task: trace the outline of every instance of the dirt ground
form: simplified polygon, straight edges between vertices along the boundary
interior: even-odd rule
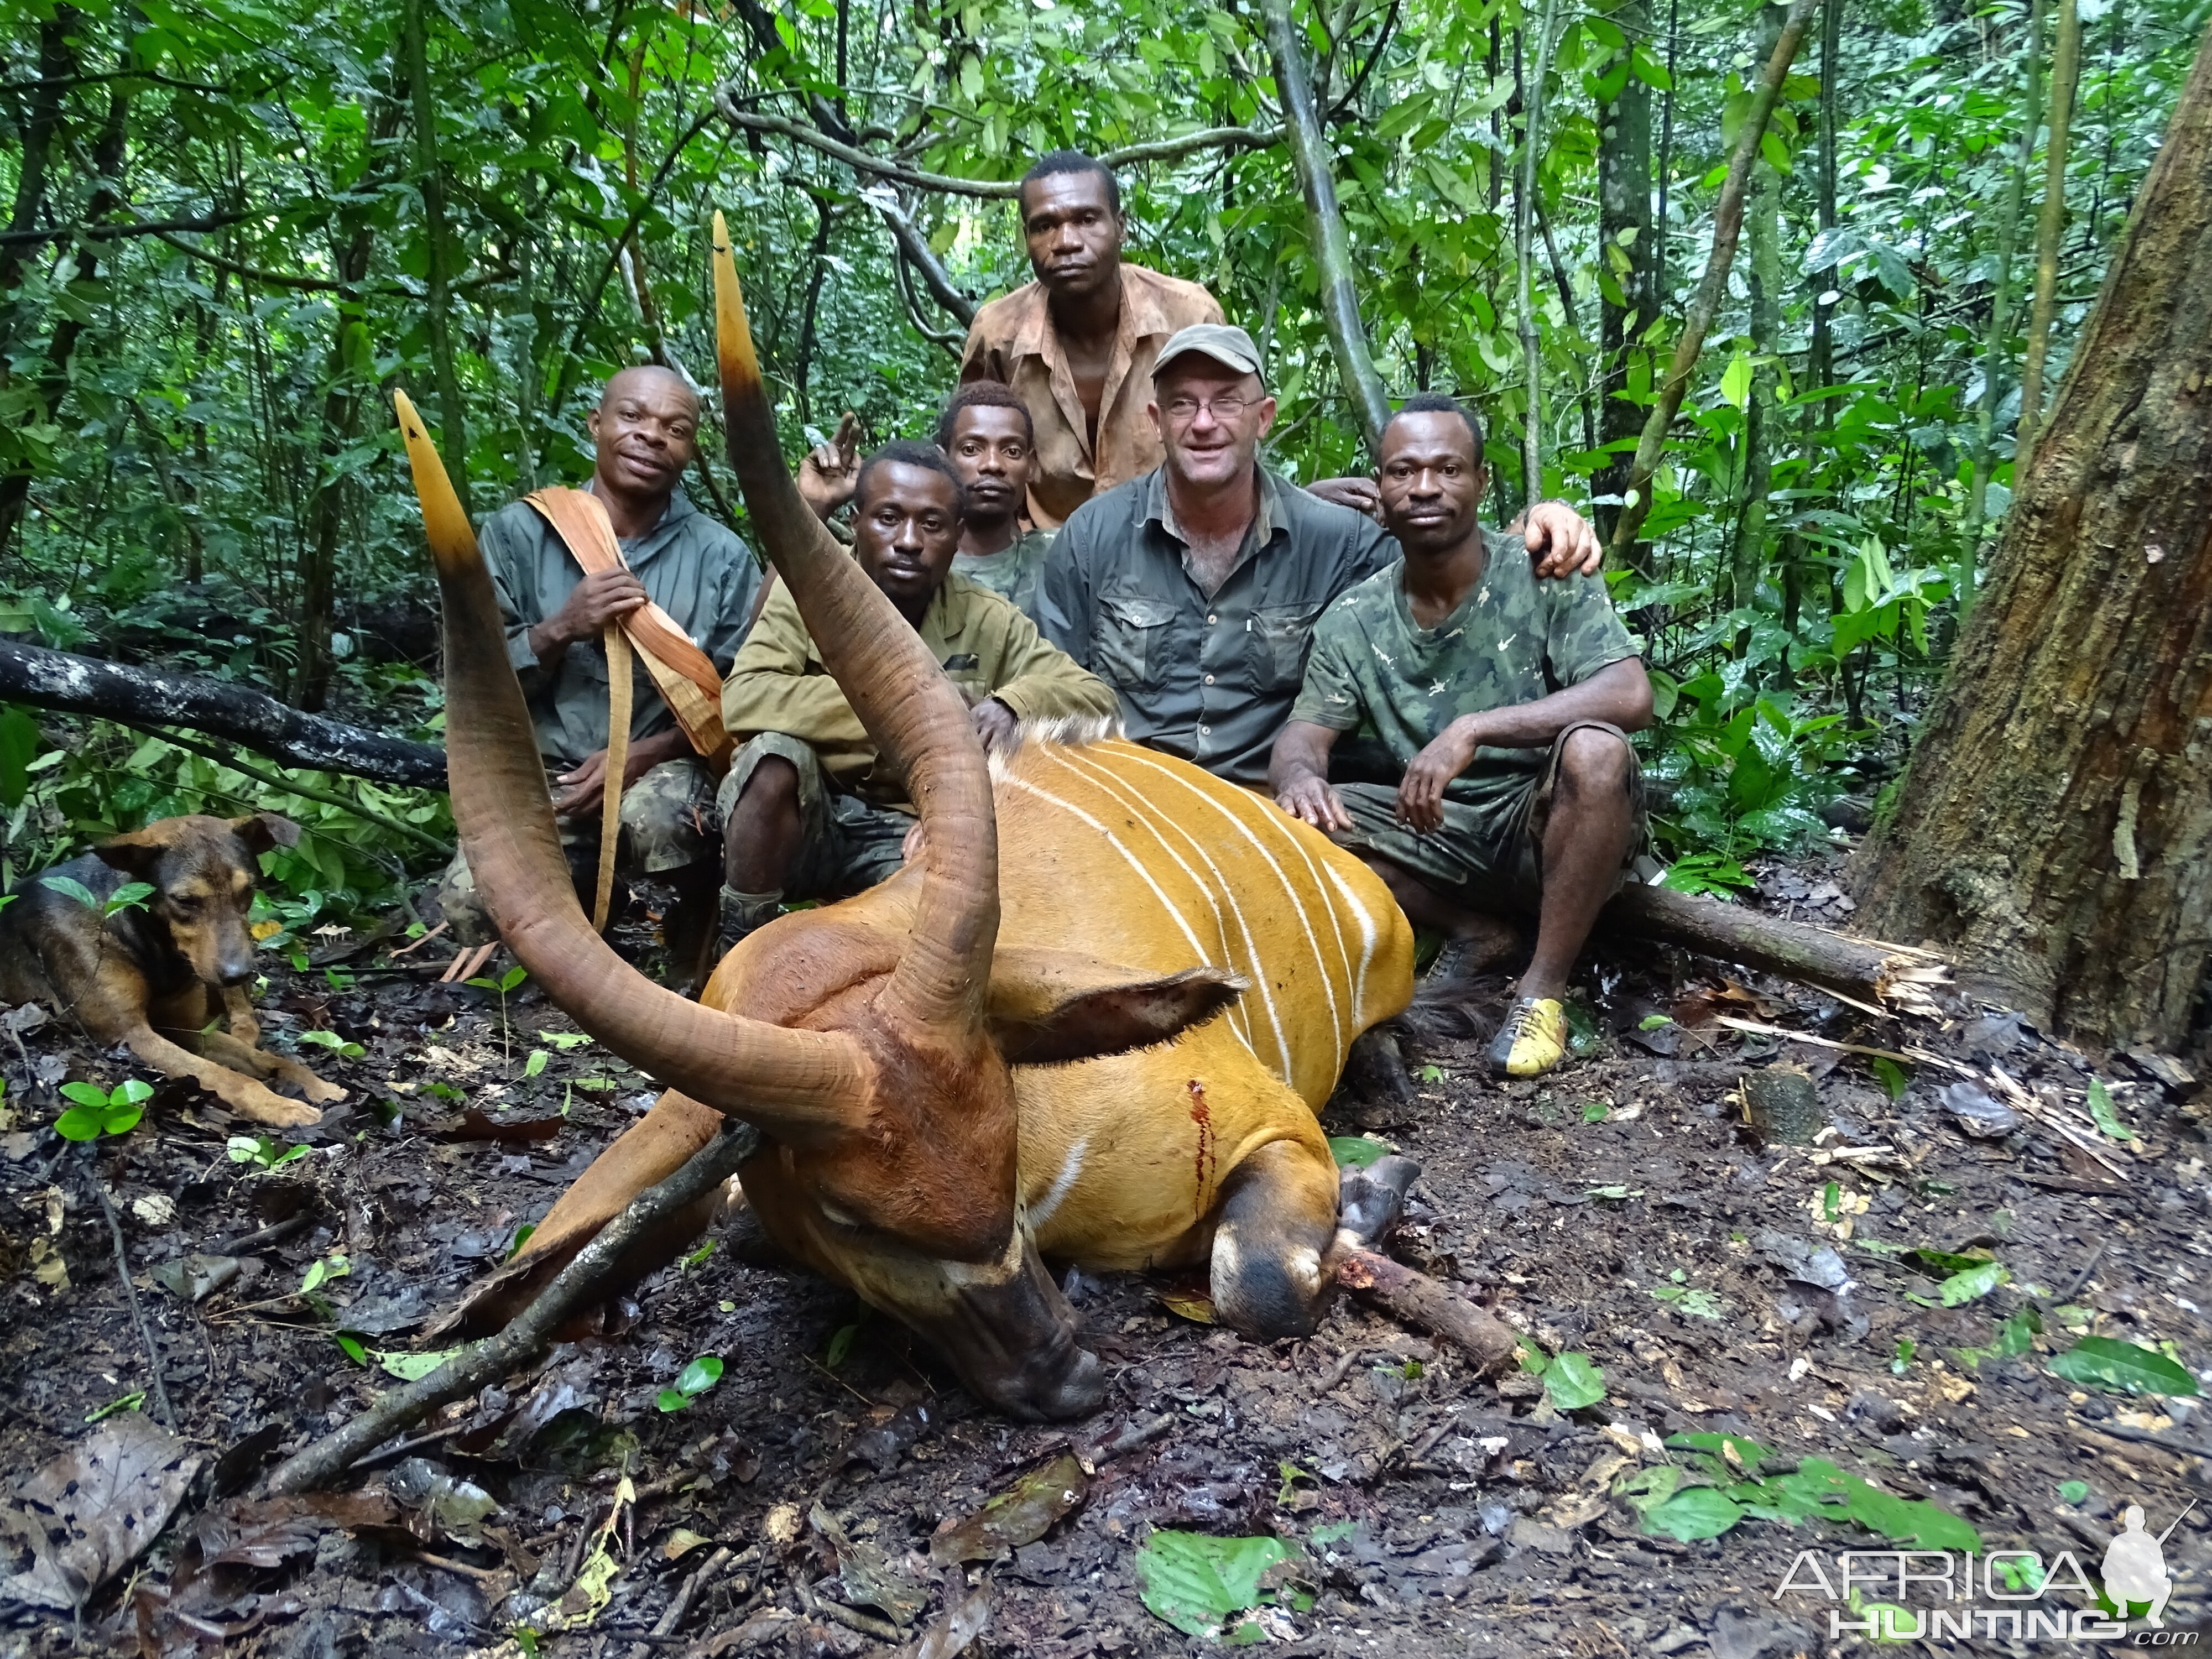
[[[2172,1350],[2192,1372],[2209,1365],[2206,1146],[2197,1087],[2116,1060],[2099,1068],[2137,1145],[2099,1134],[2082,1104],[2087,1062],[2005,1016],[1904,1023],[1663,952],[1601,953],[1582,981],[1589,1053],[1534,1085],[1489,1081],[1475,1036],[1415,1043],[1413,1106],[1333,1105],[1330,1133],[1378,1137],[1425,1166],[1392,1253],[1516,1324],[1544,1352],[1583,1354],[1603,1372],[1602,1400],[1562,1412],[1534,1374],[1484,1382],[1435,1341],[1345,1298],[1314,1340],[1259,1348],[1170,1310],[1200,1285],[1072,1275],[1067,1288],[1113,1380],[1094,1419],[1041,1429],[982,1412],[923,1349],[839,1289],[709,1251],[647,1282],[614,1336],[568,1346],[355,1474],[356,1499],[276,1517],[236,1498],[276,1455],[331,1431],[394,1383],[375,1364],[456,1297],[653,1097],[647,1082],[594,1048],[544,1042],[574,1024],[534,994],[448,988],[384,944],[325,974],[281,974],[263,999],[273,1042],[328,1030],[362,1052],[300,1051],[353,1100],[267,1151],[309,1150],[268,1170],[232,1156],[238,1125],[185,1085],[163,1084],[138,1128],[93,1147],[52,1133],[64,1079],[119,1083],[131,1068],[52,1022],[1,1019],[0,1462],[15,1483],[87,1437],[88,1416],[153,1382],[148,1352],[121,1291],[106,1185],[188,1461],[165,1532],[73,1614],[8,1601],[5,1577],[32,1559],[0,1519],[0,1656],[117,1651],[349,1656],[519,1650],[586,1657],[913,1651],[945,1659],[988,1607],[972,1651],[1070,1659],[1202,1650],[1139,1601],[1139,1553],[1156,1528],[1287,1540],[1310,1607],[1272,1607],[1245,1632],[1294,1654],[1783,1656],[1832,1651],[1826,1599],[1776,1592],[1799,1553],[1896,1547],[1848,1524],[1751,1519],[1700,1542],[1646,1534],[1629,1497],[1672,1435],[1720,1432],[1769,1448],[1767,1474],[1813,1458],[1969,1522],[1986,1547],[2075,1552],[2092,1576],[2132,1502],[2157,1532],[2204,1491],[2212,1430],[2187,1401],[2083,1390],[2048,1367],[2083,1332]],[[1041,1535],[960,1567],[931,1559],[932,1538],[1042,1468],[1081,1502]],[[1829,1133],[1817,1149],[1760,1143],[1743,1125],[1739,1079],[1790,1062],[1812,1073]],[[1967,1136],[1943,1091],[1997,1067],[2104,1152],[2118,1176],[2032,1115],[1990,1139]],[[2198,1506],[2167,1541],[2172,1629],[2199,1623],[2212,1512]],[[1840,924],[1847,905],[1821,871],[1765,870],[1760,902]],[[1882,1079],[1865,1058],[1730,1029],[1719,1017],[1944,1058]],[[1994,1259],[2008,1281],[1952,1308],[1912,1247]],[[659,1397],[698,1356],[721,1359],[720,1382],[670,1412]],[[1944,1650],[2047,1651],[1994,1635]]]

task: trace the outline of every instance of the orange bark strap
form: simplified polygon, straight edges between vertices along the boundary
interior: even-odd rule
[[[658,690],[692,745],[718,774],[726,769],[733,745],[721,717],[721,683],[711,660],[661,607],[651,601],[623,619],[623,629],[654,680]],[[525,499],[550,524],[586,574],[626,566],[604,503],[589,491],[553,486],[533,492]]]

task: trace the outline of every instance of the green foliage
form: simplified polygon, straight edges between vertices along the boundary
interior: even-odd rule
[[[69,1141],[88,1141],[127,1133],[142,1120],[144,1103],[152,1097],[152,1085],[142,1080],[131,1078],[111,1091],[82,1081],[62,1084],[60,1092],[75,1103],[58,1118],[54,1125],[56,1133]]]
[[[1615,1483],[1614,1494],[1639,1513],[1647,1533],[1691,1541],[1719,1535],[1748,1517],[1796,1524],[1807,1520],[1850,1522],[1904,1546],[1920,1549],[1980,1550],[1980,1537],[1968,1523],[1933,1504],[1895,1498],[1821,1458],[1806,1458],[1793,1472],[1761,1478],[1759,1467],[1773,1454],[1768,1448],[1739,1437],[1698,1432],[1669,1437],[1667,1447],[1686,1453],[1682,1464],[1652,1465],[1625,1474]]]
[[[1577,1410],[1599,1403],[1606,1397],[1603,1370],[1581,1352],[1568,1352],[1549,1358],[1524,1340],[1518,1352],[1522,1370],[1541,1376],[1553,1407],[1561,1411]]]
[[[2086,1335],[2071,1349],[2049,1361],[2051,1372],[2077,1386],[2115,1393],[2195,1397],[2200,1391],[2197,1378],[2172,1358],[2152,1349],[2117,1339]]]
[[[725,1371],[722,1360],[718,1356],[706,1355],[695,1358],[682,1368],[672,1387],[660,1390],[655,1399],[659,1409],[665,1413],[679,1411],[718,1383]]]
[[[795,454],[852,407],[871,441],[925,434],[954,376],[957,328],[901,263],[859,176],[782,134],[733,133],[709,101],[799,123],[829,111],[864,149],[942,175],[1004,182],[1059,144],[1102,149],[1279,118],[1251,10],[1043,0],[696,10],[466,0],[424,10],[432,123],[418,133],[398,58],[400,7],[222,0],[210,9],[18,6],[7,23],[11,64],[64,63],[44,172],[25,168],[20,85],[0,177],[25,226],[175,218],[207,229],[12,245],[3,268],[0,474],[27,493],[0,521],[0,633],[186,666],[434,739],[444,714],[435,684],[374,641],[425,592],[419,526],[388,418],[391,388],[416,392],[477,514],[538,484],[583,477],[591,388],[613,368],[656,356],[702,375],[712,356],[702,278],[705,213],[726,208],[787,450]],[[1836,225],[1815,229],[1817,63],[1802,52],[1759,150],[1779,190],[1771,338],[1756,338],[1741,265],[1664,454],[1636,568],[1613,574],[1655,669],[1660,724],[1642,739],[1668,853],[1710,856],[1711,891],[1739,886],[1745,856],[1823,837],[1822,806],[1887,782],[1954,627],[1997,202],[2018,153],[2020,11],[1909,7],[1846,16],[1839,57]],[[1547,215],[1534,320],[1547,387],[1545,489],[1607,512],[1620,489],[1609,412],[1647,406],[1711,241],[1722,165],[1747,103],[1756,16],[1705,0],[1648,34],[1571,11],[1559,37],[1537,181]],[[1303,8],[1368,331],[1390,389],[1455,389],[1486,418],[1499,514],[1518,506],[1517,447],[1529,407],[1512,310],[1512,190],[1522,9],[1412,0],[1401,7]],[[264,861],[288,952],[312,927],[383,902],[428,860],[342,809],[295,799],[155,738],[0,708],[3,878],[173,811],[283,810],[308,833]],[[1132,257],[1206,284],[1262,341],[1283,411],[1269,459],[1303,480],[1363,463],[1325,333],[1302,199],[1279,142],[1123,167]],[[2087,19],[2052,373],[2063,362],[2203,28],[2197,0],[2146,0]],[[1012,203],[899,186],[893,191],[954,284],[980,298],[1028,279]],[[1670,136],[1660,222],[1635,244],[1604,235],[1595,210],[1600,152],[1620,132],[1606,107],[1644,90]],[[447,836],[436,798],[318,775],[304,782]],[[2011,395],[2001,383],[1992,508],[2008,500]],[[434,337],[426,304],[434,259],[452,291]],[[713,460],[690,476],[702,507],[731,483]],[[1817,307],[1832,362],[1821,385],[1808,344]],[[1751,501],[1753,431],[1762,432],[1769,486]],[[425,203],[443,198],[446,232],[434,247]]]
[[[1367,1168],[1390,1154],[1390,1149],[1382,1142],[1363,1136],[1330,1136],[1328,1140],[1335,1163],[1341,1168]]]
[[[1289,1585],[1278,1589],[1270,1581],[1276,1569],[1299,1558],[1295,1546],[1274,1537],[1222,1537],[1164,1529],[1152,1534],[1138,1550],[1135,1562],[1141,1597],[1148,1609],[1185,1634],[1242,1645],[1267,1639],[1260,1625],[1237,1616],[1273,1601],[1300,1610],[1311,1606],[1312,1595]]]
[[[307,1156],[310,1149],[304,1145],[283,1146],[266,1135],[252,1136],[239,1135],[230,1137],[227,1144],[227,1155],[232,1162],[254,1166],[249,1173],[266,1173]]]

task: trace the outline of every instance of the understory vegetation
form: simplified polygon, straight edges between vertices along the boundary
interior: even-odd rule
[[[440,719],[427,566],[388,410],[394,388],[422,403],[474,512],[584,471],[592,387],[616,366],[651,358],[705,373],[705,220],[726,210],[793,454],[855,409],[872,441],[928,433],[972,305],[1026,278],[1010,183],[1045,148],[1121,152],[1133,258],[1206,283],[1263,343],[1284,408],[1271,459],[1301,480],[1364,468],[1358,421],[1333,359],[1259,11],[1056,0],[802,0],[787,9],[475,0],[299,5],[288,0],[43,0],[13,11],[0,95],[0,178],[15,205],[0,250],[0,635],[232,678],[388,731],[435,738]],[[2048,402],[2206,20],[2201,0],[1906,0],[1845,9],[1816,9],[1753,166],[1733,275],[1613,587],[1649,646],[1662,722],[1647,741],[1664,842],[1687,885],[1727,890],[1753,852],[1795,849],[1879,808],[2006,510],[2027,360]],[[1452,390],[1487,421],[1497,512],[1520,505],[1533,389],[1542,486],[1612,526],[1638,434],[1711,248],[1728,155],[1782,22],[1781,7],[1634,0],[1577,7],[1349,0],[1298,11],[1376,364],[1389,391]],[[278,806],[309,829],[272,874],[311,915],[393,896],[449,831],[441,800],[338,778],[275,779],[246,757],[11,709],[0,714],[0,800],[11,878],[96,835],[179,810]],[[732,481],[712,450],[690,482],[699,505],[744,527]],[[2070,112],[2056,111],[2071,33]],[[2056,148],[2058,210],[2040,211]]]

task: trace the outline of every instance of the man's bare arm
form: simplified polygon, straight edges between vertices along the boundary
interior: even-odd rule
[[[1444,787],[1468,767],[1479,748],[1538,748],[1548,746],[1564,729],[1580,722],[1601,721],[1631,732],[1650,725],[1653,704],[1650,682],[1640,659],[1629,658],[1610,664],[1586,680],[1528,703],[1461,716],[1450,723],[1410,764],[1400,787],[1399,814],[1417,830],[1430,831],[1440,826]]]
[[[1327,778],[1328,758],[1338,732],[1316,723],[1291,720],[1279,735],[1271,754],[1270,789],[1285,811],[1323,830],[1352,829],[1352,821]]]

